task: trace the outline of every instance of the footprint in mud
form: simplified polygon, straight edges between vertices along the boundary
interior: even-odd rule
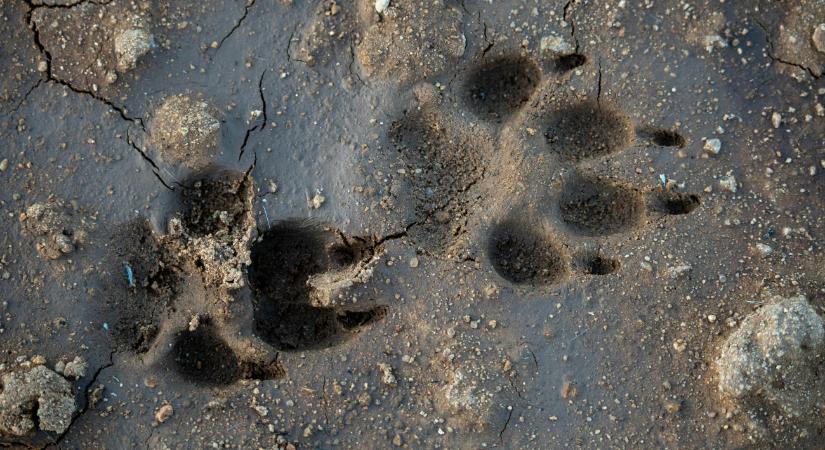
[[[385,306],[358,311],[335,307],[332,293],[368,275],[377,248],[373,240],[356,237],[350,238],[315,223],[298,221],[286,221],[275,224],[261,235],[252,248],[252,263],[249,269],[250,284],[255,295],[254,306],[254,328],[263,340],[279,350],[304,350],[330,347],[351,337],[362,327],[382,318],[386,313]]]
[[[339,344],[354,336],[364,327],[383,318],[388,310],[383,305],[356,311],[335,304],[344,289],[368,280],[382,250],[373,238],[348,237],[336,229],[309,222],[295,221],[278,222],[258,236],[251,213],[253,193],[252,181],[248,174],[212,169],[199,174],[183,184],[179,195],[180,211],[169,220],[167,235],[157,234],[147,220],[138,220],[124,225],[114,238],[114,255],[127,276],[116,277],[109,307],[119,315],[113,330],[118,348],[138,356],[144,364],[155,365],[175,373],[184,381],[200,386],[227,386],[243,379],[268,379],[281,377],[285,373],[278,360],[278,351],[322,349]]]
[[[690,214],[702,204],[699,195],[675,191],[671,185],[650,189],[597,172],[598,162],[617,157],[639,143],[663,149],[684,147],[688,142],[677,130],[635,125],[625,114],[601,98],[591,102],[559,92],[569,71],[589,64],[586,55],[574,53],[560,55],[541,61],[519,54],[481,55],[481,61],[455,74],[459,81],[457,93],[419,86],[412,90],[418,103],[390,126],[388,143],[397,150],[416,219],[407,225],[407,235],[419,248],[436,256],[454,257],[463,255],[454,249],[461,241],[465,259],[478,261],[473,252],[482,252],[496,274],[511,284],[535,287],[556,285],[577,275],[610,275],[620,270],[621,262],[599,251],[603,242],[619,240],[644,227],[652,217]],[[559,187],[548,191],[524,190],[525,186],[545,185],[548,179],[561,181]],[[538,161],[530,156],[528,149],[542,156]]]

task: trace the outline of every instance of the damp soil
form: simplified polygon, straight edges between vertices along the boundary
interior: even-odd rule
[[[825,140],[823,6],[815,1],[592,2],[490,2],[188,0],[154,1],[0,1],[0,142],[0,374],[17,373],[42,364],[70,384],[76,407],[65,432],[41,431],[37,406],[0,405],[0,416],[28,414],[33,432],[0,434],[0,445],[35,448],[571,448],[821,448],[823,410],[786,416],[763,396],[740,403],[719,391],[718,359],[726,339],[771,298],[804,295],[817,314],[825,315]],[[79,357],[89,365],[82,375],[65,369]],[[822,358],[810,358],[814,379],[825,373]],[[781,379],[764,392],[782,390]]]

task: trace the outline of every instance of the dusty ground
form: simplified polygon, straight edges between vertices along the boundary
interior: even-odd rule
[[[825,80],[825,8],[821,1],[422,1],[184,1],[0,0],[0,184],[0,335],[0,442],[8,446],[79,448],[820,448],[825,437],[825,351],[822,318],[825,313]]]

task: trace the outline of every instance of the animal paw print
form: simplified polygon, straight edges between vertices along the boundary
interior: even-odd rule
[[[256,229],[252,209],[254,191],[249,173],[208,169],[180,185],[180,211],[169,220],[167,234],[156,233],[146,219],[125,224],[114,239],[115,257],[125,270],[113,278],[110,308],[119,314],[113,329],[118,346],[144,364],[175,374],[184,381],[201,386],[226,386],[243,379],[268,379],[281,377],[285,373],[278,359],[279,351],[300,351],[334,346],[351,338],[366,326],[384,317],[386,310],[382,305],[358,311],[336,306],[335,301],[343,290],[367,280],[382,251],[380,244],[371,238],[349,237],[334,228],[313,222],[294,220],[280,222],[261,232]]]
[[[410,203],[408,236],[420,251],[436,256],[478,261],[481,253],[498,276],[514,286],[552,287],[578,274],[606,275],[620,270],[620,261],[602,253],[602,244],[621,240],[662,216],[688,214],[700,205],[699,195],[675,191],[673,183],[665,181],[662,186],[645,188],[605,173],[607,167],[627,153],[637,152],[646,147],[658,150],[686,145],[686,140],[678,131],[634,124],[629,117],[603,99],[600,90],[593,100],[572,95],[565,87],[571,71],[588,63],[586,56],[578,54],[560,55],[542,62],[523,55],[483,55],[479,63],[454,75],[460,88],[443,92],[431,85],[417,85],[413,90],[415,100],[392,125],[388,134],[389,145],[396,149],[405,182],[393,185],[393,196],[385,202],[392,209]]]

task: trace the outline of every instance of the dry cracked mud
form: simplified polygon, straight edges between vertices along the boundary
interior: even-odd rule
[[[821,448],[824,437],[825,218],[825,11],[820,1],[592,1],[367,0],[263,1],[0,0],[0,140],[0,413],[0,445],[15,448],[738,448]]]

